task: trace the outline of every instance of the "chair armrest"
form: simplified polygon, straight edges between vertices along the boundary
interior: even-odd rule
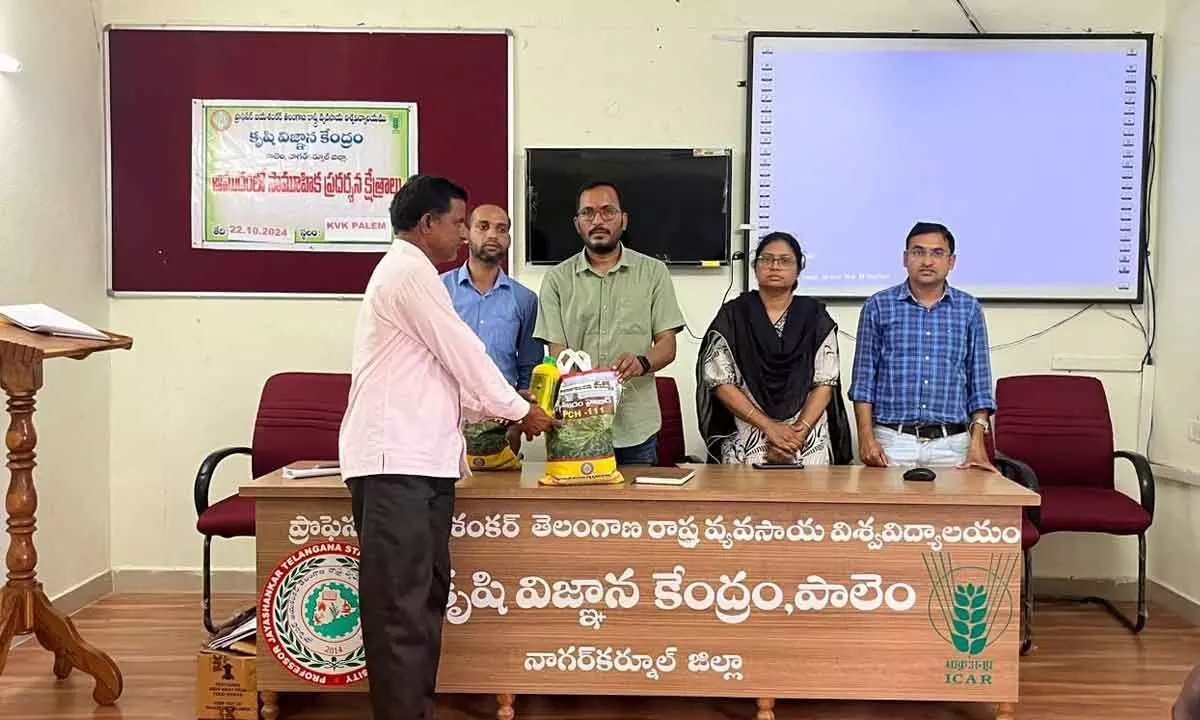
[[[1133,451],[1117,450],[1114,454],[1114,459],[1119,458],[1129,460],[1134,467],[1139,484],[1140,496],[1140,503],[1147,513],[1153,518],[1155,505],[1155,480],[1153,472],[1147,458],[1139,453]]]
[[[1035,471],[1026,463],[996,451],[994,458],[994,463],[997,469],[1006,477],[1035,492],[1040,492],[1040,488]],[[1036,525],[1040,523],[1040,506],[1029,506],[1024,508],[1025,512],[1031,521]]]
[[[209,506],[209,500],[208,495],[212,477],[219,463],[223,460],[233,455],[252,455],[252,448],[239,446],[222,448],[212,452],[202,462],[196,476],[194,484],[194,499],[197,516],[201,515]]]
[[[996,451],[994,461],[996,468],[1006,477],[1017,482],[1027,488],[1038,493],[1040,489],[1036,474],[1032,468],[1024,462]]]

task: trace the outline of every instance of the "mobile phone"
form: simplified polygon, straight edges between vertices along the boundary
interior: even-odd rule
[[[795,469],[803,469],[804,465],[801,463],[773,463],[765,462],[759,463],[757,462],[752,464],[752,468],[759,470]]]

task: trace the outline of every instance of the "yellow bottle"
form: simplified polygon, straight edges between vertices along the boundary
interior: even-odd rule
[[[560,376],[555,359],[551,356],[545,356],[542,362],[533,369],[531,376],[530,391],[534,398],[534,402],[549,415],[554,415],[558,387]]]

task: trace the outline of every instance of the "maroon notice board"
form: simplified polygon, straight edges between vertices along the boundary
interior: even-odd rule
[[[363,292],[380,253],[199,249],[191,244],[191,109],[193,99],[416,102],[418,110],[418,172],[447,176],[467,188],[471,204],[494,203],[509,208],[512,202],[511,35],[506,32],[402,32],[394,31],[116,27],[106,29],[109,192],[109,289],[111,293],[216,294],[357,294]]]

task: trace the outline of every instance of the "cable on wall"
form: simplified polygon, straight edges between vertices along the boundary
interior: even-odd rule
[[[734,252],[731,256],[731,261],[729,265],[729,271],[730,273],[729,282],[720,302],[718,305],[718,309],[724,306],[732,289],[735,279],[735,264],[745,259],[745,253],[739,250]],[[703,339],[694,332],[685,315],[685,331],[694,340],[699,344]]]
[[[1156,144],[1155,137],[1157,121],[1157,79],[1151,76],[1149,87],[1149,125],[1147,129],[1148,147],[1146,175],[1147,179],[1146,189],[1142,204],[1143,222],[1145,230],[1146,246],[1144,252],[1144,266],[1149,291],[1148,298],[1146,326],[1144,330],[1146,341],[1146,350],[1142,365],[1154,365],[1153,350],[1157,335],[1157,318],[1156,295],[1152,267],[1152,258],[1149,247],[1149,239],[1151,235],[1151,207],[1153,191],[1153,184],[1156,171]],[[1131,313],[1137,316],[1131,303],[1129,307]]]
[[[975,32],[979,34],[984,34],[984,31],[980,25],[972,12],[966,4],[965,0],[955,0],[955,2]]]

